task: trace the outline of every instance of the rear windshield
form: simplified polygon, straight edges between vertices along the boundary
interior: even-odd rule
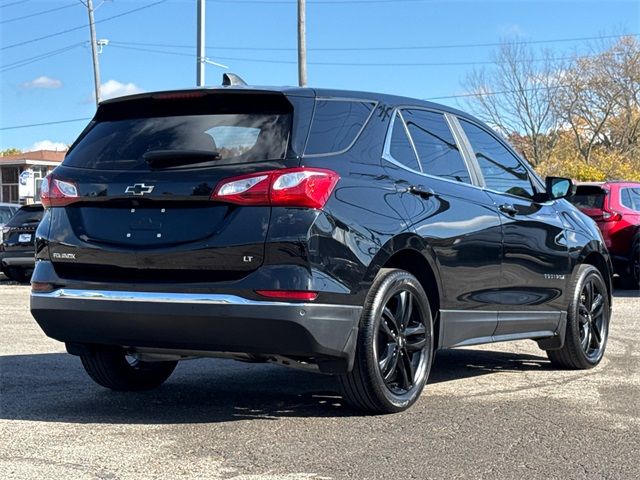
[[[148,169],[149,165],[143,157],[145,153],[156,151],[175,151],[177,156],[183,151],[218,152],[213,164],[228,164],[257,162],[285,158],[291,126],[291,114],[237,113],[163,116],[98,121],[74,147],[62,163],[66,166],[96,169],[119,170]]]
[[[606,193],[600,186],[578,186],[574,195],[568,199],[578,208],[597,209],[602,209],[604,205],[604,201]]]
[[[20,226],[24,224],[33,223],[38,223],[41,221],[44,211],[43,206],[29,206],[20,208],[7,224],[7,226]]]
[[[13,215],[15,213],[15,209],[8,207],[4,206],[0,206],[0,224],[4,224],[8,222],[8,221]]]

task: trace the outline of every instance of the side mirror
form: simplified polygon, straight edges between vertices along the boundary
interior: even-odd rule
[[[546,177],[545,181],[546,185],[546,189],[549,199],[557,199],[569,197],[574,195],[576,187],[572,180],[568,178],[558,177]]]

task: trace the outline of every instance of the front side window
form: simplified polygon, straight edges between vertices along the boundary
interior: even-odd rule
[[[489,133],[474,124],[463,119],[459,120],[475,154],[486,184],[487,188],[496,192],[532,199],[534,195],[534,190],[527,170],[524,166],[511,152]]]
[[[459,150],[443,114],[429,111],[408,109],[401,112],[404,118],[418,155],[424,173],[460,182],[471,184],[471,179],[465,162]]]
[[[315,155],[328,154],[340,152],[350,147],[367,122],[375,106],[373,102],[332,99],[317,99],[305,152],[305,155]]]
[[[621,204],[626,207],[630,209],[635,211],[640,212],[640,187],[635,188],[623,188],[621,191]]]
[[[420,171],[420,166],[414,150],[407,135],[402,119],[399,114],[396,113],[394,120],[389,147],[389,153],[395,161],[411,169]]]

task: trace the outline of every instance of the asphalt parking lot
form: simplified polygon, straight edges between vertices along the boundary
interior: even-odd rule
[[[555,371],[533,341],[439,352],[428,386],[420,401],[407,412],[390,416],[366,417],[344,406],[333,378],[272,366],[217,360],[183,361],[168,382],[156,391],[143,393],[113,393],[94,385],[83,372],[79,359],[65,354],[63,345],[44,336],[28,311],[28,287],[0,282],[0,478],[144,479],[167,478],[255,479],[502,478],[640,478],[640,296],[634,291],[617,291],[608,349],[603,363],[591,372]]]

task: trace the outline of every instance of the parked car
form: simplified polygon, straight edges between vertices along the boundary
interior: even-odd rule
[[[16,212],[20,208],[19,204],[4,203],[0,203],[0,242],[2,242],[2,229],[4,225]]]
[[[0,245],[0,267],[3,273],[10,279],[21,282],[28,281],[34,268],[35,258],[35,231],[43,216],[44,209],[41,204],[23,205],[4,226],[2,231],[3,239]]]
[[[596,222],[602,233],[607,247],[611,255],[614,269],[628,285],[634,288],[640,287],[640,183],[618,181],[601,183],[586,183],[577,186],[576,194],[571,198],[571,202]]]
[[[232,85],[227,87],[140,94],[101,102],[94,118],[70,149],[64,161],[41,185],[46,212],[36,234],[37,263],[32,279],[31,312],[48,337],[65,342],[68,353],[79,355],[87,374],[100,385],[117,390],[146,390],[164,383],[180,359],[206,356],[270,362],[338,375],[348,403],[370,412],[398,412],[414,403],[426,384],[435,350],[497,341],[534,339],[558,368],[585,369],[599,364],[605,351],[611,308],[611,260],[595,224],[563,198],[572,194],[572,180],[552,177],[543,182],[500,136],[474,117],[445,106],[409,98],[370,93],[304,88],[263,88]]]

